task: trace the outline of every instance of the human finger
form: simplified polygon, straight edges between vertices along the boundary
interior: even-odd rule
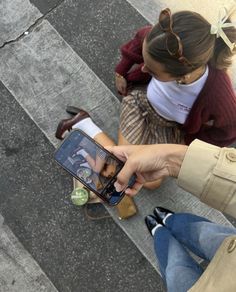
[[[121,191],[126,187],[127,187],[131,178],[136,172],[136,165],[132,161],[128,159],[121,170],[120,171],[117,176],[117,179],[115,183],[115,187],[117,191]],[[137,178],[136,181],[137,183]]]
[[[126,194],[130,196],[134,196],[139,192],[143,185],[144,184],[142,184],[138,182],[136,182],[133,186],[126,189],[125,192]]]
[[[124,150],[122,146],[105,146],[104,148],[108,151],[113,154],[122,161],[123,161],[123,162],[127,160],[127,155],[125,150]]]

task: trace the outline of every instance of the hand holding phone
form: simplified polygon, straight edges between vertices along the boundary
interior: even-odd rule
[[[116,191],[114,185],[117,175],[123,167],[124,163],[83,132],[79,130],[74,130],[63,142],[57,150],[54,157],[58,164],[60,165],[89,189],[110,205],[115,205],[119,203],[125,194],[125,189],[121,191]],[[134,175],[130,181],[128,187],[134,184],[136,178]]]

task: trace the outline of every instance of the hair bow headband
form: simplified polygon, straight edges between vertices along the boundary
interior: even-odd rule
[[[225,23],[225,22],[230,16],[234,11],[236,8],[234,5],[228,12],[227,9],[225,7],[220,10],[219,13],[218,21],[216,24],[212,24],[211,27],[210,33],[212,34],[216,34],[216,38],[221,37],[226,44],[230,49],[232,51],[233,51],[235,47],[235,43],[232,43],[226,35],[224,31],[223,32],[223,28],[230,27],[236,27],[236,23],[235,22],[229,23]]]

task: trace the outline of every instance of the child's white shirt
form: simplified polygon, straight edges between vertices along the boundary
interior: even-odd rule
[[[166,119],[171,121],[175,121],[183,125],[193,105],[204,85],[207,79],[209,70],[207,65],[205,72],[199,79],[194,82],[190,84],[179,84],[175,81],[163,82],[156,79],[152,78],[148,86],[147,91],[147,97],[152,106],[158,114]]]

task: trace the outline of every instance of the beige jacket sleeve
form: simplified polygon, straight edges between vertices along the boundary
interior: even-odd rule
[[[209,205],[234,217],[236,217],[236,149],[232,148],[221,148],[195,139],[189,146],[182,164],[178,178],[178,185],[199,198],[200,200]]]

